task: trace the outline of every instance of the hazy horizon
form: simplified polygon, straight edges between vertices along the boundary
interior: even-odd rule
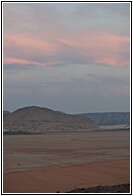
[[[91,3],[88,2],[84,3],[47,3],[43,2],[39,3],[32,2],[28,3],[12,3],[4,2],[3,5],[3,109],[12,112],[20,108],[28,106],[36,106],[49,108],[56,111],[61,111],[69,114],[84,113],[109,112],[130,112],[130,20],[130,3],[126,2],[98,3],[99,2]]]

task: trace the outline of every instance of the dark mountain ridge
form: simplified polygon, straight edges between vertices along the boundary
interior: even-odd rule
[[[91,119],[97,126],[115,125],[129,124],[130,120],[130,112],[107,112],[105,113],[88,113],[78,114],[81,116],[87,117]]]

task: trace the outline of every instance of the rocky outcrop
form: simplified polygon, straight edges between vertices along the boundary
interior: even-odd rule
[[[72,190],[69,192],[67,193],[130,193],[130,184],[119,184],[121,185],[107,186],[99,186],[87,188],[76,188]]]

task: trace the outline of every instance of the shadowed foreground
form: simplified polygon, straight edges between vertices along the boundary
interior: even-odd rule
[[[122,185],[107,186],[99,186],[88,188],[82,188],[80,189],[81,188],[76,188],[73,190],[69,192],[66,193],[130,193],[130,184],[120,184]]]

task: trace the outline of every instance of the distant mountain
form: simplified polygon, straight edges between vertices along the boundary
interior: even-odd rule
[[[30,106],[32,107],[27,107],[19,109],[9,115],[4,118],[4,124],[3,122],[4,128],[5,129],[10,130],[14,130],[29,131],[33,133],[41,133],[47,131],[54,131],[59,130],[57,131],[66,130],[92,130],[97,128],[93,122],[93,121],[88,118],[77,115],[71,115],[60,112],[56,112],[50,109],[46,108],[42,108],[34,106]]]
[[[3,117],[4,117],[10,114],[10,112],[9,111],[5,111],[4,109],[3,113]]]
[[[81,116],[87,117],[91,119],[97,126],[113,125],[117,125],[128,124],[130,121],[130,112],[110,112],[106,113],[88,113],[78,114]]]

